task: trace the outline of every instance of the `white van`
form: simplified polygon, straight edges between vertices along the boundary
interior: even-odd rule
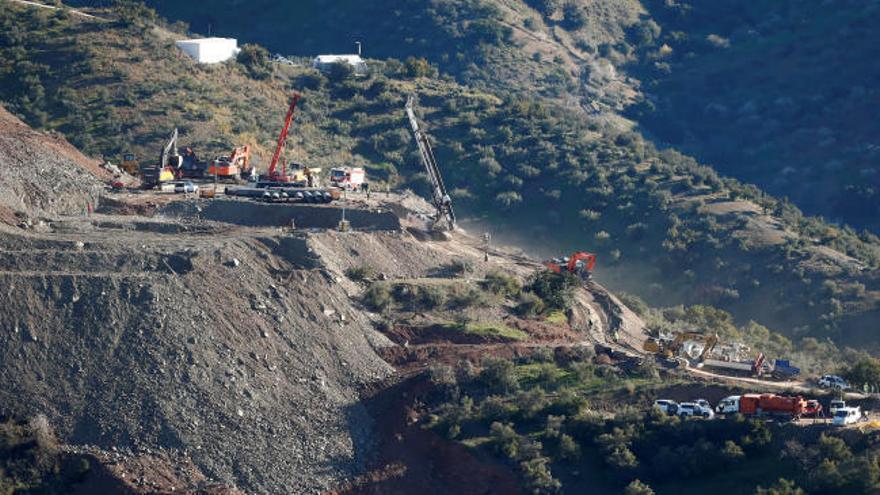
[[[741,396],[737,395],[738,396],[730,396],[723,399],[716,405],[715,412],[718,414],[735,414],[739,412],[740,404],[739,404]]]
[[[862,415],[860,407],[843,407],[836,411],[833,416],[833,425],[839,426],[843,426],[857,423],[858,421],[862,419]]]

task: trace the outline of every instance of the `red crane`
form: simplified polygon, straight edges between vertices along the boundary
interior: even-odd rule
[[[544,265],[553,272],[558,273],[568,272],[581,278],[587,280],[591,279],[592,271],[596,263],[596,257],[594,254],[585,252],[574,252],[571,256],[563,258],[558,258],[544,261]]]
[[[280,175],[277,170],[277,166],[288,135],[290,126],[294,116],[296,105],[301,96],[297,91],[292,94],[289,108],[285,118],[284,124],[278,139],[275,151],[267,175],[268,180],[278,182],[290,182],[291,178],[286,173],[286,166],[282,161]]]

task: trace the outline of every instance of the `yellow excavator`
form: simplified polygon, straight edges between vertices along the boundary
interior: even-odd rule
[[[681,332],[676,334],[672,339],[666,339],[651,337],[643,344],[643,350],[661,355],[667,358],[671,358],[678,354],[682,347],[683,343],[689,340],[702,341],[705,343],[697,362],[703,362],[711,353],[719,342],[719,338],[717,334],[708,335],[703,333],[693,332]]]
[[[120,168],[130,175],[135,177],[139,175],[140,171],[139,163],[136,157],[133,153],[126,153],[123,155],[123,159],[121,163]]]

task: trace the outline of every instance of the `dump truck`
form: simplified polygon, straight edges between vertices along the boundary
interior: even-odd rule
[[[742,414],[747,416],[768,417],[785,417],[795,419],[804,416],[815,416],[821,412],[821,405],[816,401],[809,401],[800,396],[786,396],[767,393],[763,394],[750,394],[731,396],[721,400],[716,407],[716,414]]]
[[[800,368],[793,366],[789,360],[776,359],[771,363],[768,362],[763,354],[759,353],[755,360],[739,361],[730,361],[715,359],[705,359],[700,366],[718,370],[729,374],[762,377],[770,376],[775,379],[780,380],[788,380],[800,374]]]

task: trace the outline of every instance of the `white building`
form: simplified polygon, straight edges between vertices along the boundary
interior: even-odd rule
[[[326,72],[330,70],[335,63],[345,63],[349,65],[354,69],[355,73],[362,74],[367,72],[367,65],[360,55],[318,55],[313,61],[313,67],[323,72]]]
[[[237,45],[237,40],[232,38],[213,38],[182,40],[176,42],[176,46],[187,55],[199,63],[208,64],[220,63],[228,60],[236,56],[240,50]]]

